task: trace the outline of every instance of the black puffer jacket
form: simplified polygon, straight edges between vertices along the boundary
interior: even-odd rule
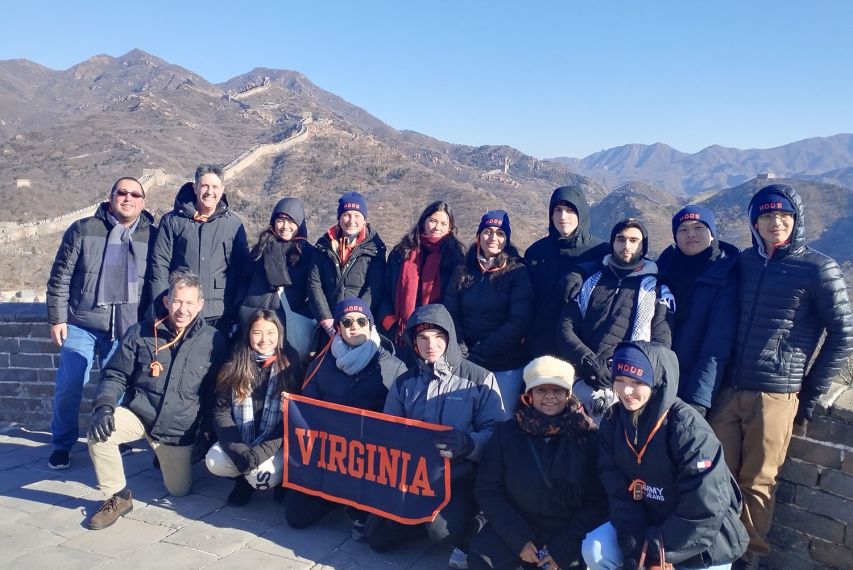
[[[559,323],[559,316],[566,301],[566,279],[572,268],[579,264],[603,259],[611,251],[608,244],[590,234],[589,206],[581,188],[576,186],[565,186],[555,189],[550,198],[548,217],[549,235],[535,242],[526,250],[524,257],[531,275],[536,302],[534,307],[532,320],[525,342],[525,348],[530,359],[547,354],[558,355],[555,339]],[[552,216],[555,206],[562,201],[570,203],[578,213],[578,227],[570,237],[561,237],[553,223]]]
[[[600,477],[609,497],[610,518],[624,553],[637,559],[644,540],[662,535],[668,561],[680,568],[703,568],[732,562],[743,554],[749,540],[740,519],[741,497],[739,489],[724,460],[722,447],[710,427],[697,411],[676,397],[678,378],[678,365],[675,353],[660,345],[638,341],[631,343],[646,354],[654,370],[654,386],[651,398],[640,412],[636,427],[629,411],[619,402],[609,409],[599,428],[600,447],[599,466]],[[646,483],[642,501],[634,500],[628,488],[636,478]],[[640,463],[627,441],[637,442],[634,446],[638,452],[649,442]],[[666,418],[658,431],[648,440],[655,425],[666,412]]]
[[[607,517],[607,499],[597,475],[598,436],[594,429],[581,436],[575,434],[548,438],[533,435],[522,430],[517,419],[513,418],[498,426],[486,446],[476,480],[475,495],[488,522],[512,552],[519,553],[529,540],[538,545],[547,544],[551,554],[562,568],[579,559],[581,542],[587,533],[603,523]],[[574,488],[558,498],[556,489]],[[548,475],[547,482],[541,471]],[[533,453],[537,453],[538,465]]]
[[[55,258],[47,285],[47,304],[50,325],[66,323],[99,331],[110,332],[113,307],[96,307],[98,281],[101,270],[108,235],[113,226],[108,217],[109,203],[104,201],[98,208],[93,216],[74,222],[64,234]],[[153,224],[153,216],[143,209],[136,229],[132,236],[133,246],[138,269],[139,315],[143,316],[150,303],[150,289],[145,283],[148,255],[157,235],[157,229]]]
[[[559,355],[575,365],[582,380],[586,370],[582,362],[592,362],[603,374],[590,384],[608,386],[612,384],[607,363],[618,343],[631,339],[632,331],[635,322],[641,285],[644,278],[657,275],[656,263],[646,260],[642,268],[621,279],[611,270],[608,256],[603,262],[582,265],[569,279],[569,287],[576,292],[572,300],[564,307],[556,340]],[[657,300],[651,323],[650,340],[669,347],[671,343],[670,313],[667,305],[661,301],[661,284],[658,280],[656,287]],[[580,301],[584,284],[600,270],[601,276],[591,292],[585,313],[581,312]]]
[[[208,318],[224,317],[229,320],[234,316],[239,304],[238,294],[239,282],[243,275],[248,257],[248,247],[246,234],[241,219],[229,210],[227,198],[223,195],[215,211],[205,223],[194,221],[196,197],[192,183],[188,182],[181,187],[175,199],[173,210],[165,215],[160,222],[160,230],[152,252],[151,264],[152,295],[159,297],[168,290],[168,277],[170,272],[181,269],[190,271],[200,277],[204,291],[205,303],[203,315]]]
[[[382,315],[384,298],[386,294],[386,247],[379,234],[368,225],[368,231],[363,242],[355,247],[343,268],[340,264],[340,259],[332,244],[332,238],[327,231],[317,242],[309,275],[309,303],[314,317],[319,321],[333,318],[332,311],[336,303],[347,297],[355,296],[370,304],[371,312],[378,318]]]
[[[790,245],[776,249],[768,260],[761,238],[753,228],[753,247],[742,252],[739,259],[740,277],[740,313],[734,354],[728,376],[728,383],[735,388],[780,393],[800,393],[800,417],[809,418],[819,396],[827,390],[832,379],[838,375],[853,346],[853,318],[844,279],[837,262],[805,245],[804,209],[800,196],[787,185],[772,185],[759,191],[749,205],[766,192],[783,193],[797,209]],[[805,370],[825,329],[827,336],[807,375]]]
[[[493,372],[519,368],[527,362],[522,342],[528,329],[534,302],[533,291],[529,273],[521,258],[510,256],[507,265],[499,271],[485,272],[480,270],[475,258],[472,265],[470,251],[465,265],[460,267],[444,299],[444,304],[453,318],[460,344],[467,348],[467,359]]]
[[[217,373],[228,352],[225,337],[198,317],[187,329],[182,340],[176,346],[159,352],[156,357],[163,367],[158,377],[151,376],[149,366],[154,359],[155,342],[154,335],[154,323],[150,320],[135,324],[125,333],[120,345],[103,370],[94,401],[94,408],[105,405],[115,408],[120,402],[138,416],[148,433],[154,440],[164,444],[186,446],[194,443],[202,418],[212,423],[213,390]],[[174,339],[175,333],[162,321],[157,327],[157,345],[161,346]]]

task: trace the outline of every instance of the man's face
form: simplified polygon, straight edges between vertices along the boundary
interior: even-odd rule
[[[623,229],[616,235],[612,246],[613,252],[613,257],[617,264],[626,267],[633,265],[642,258],[642,244],[643,240],[642,233],[638,228],[629,227]]]
[[[115,191],[111,194],[109,202],[110,213],[122,224],[128,224],[132,223],[140,216],[145,204],[144,192],[140,184],[131,180],[121,180],[117,185]]]
[[[560,203],[554,209],[551,216],[553,224],[562,237],[568,237],[576,230],[579,224],[578,215],[574,208],[566,204]]]
[[[446,333],[439,329],[428,329],[418,333],[416,337],[416,351],[421,358],[428,363],[432,364],[442,357],[446,351],[448,339]]]
[[[709,229],[704,223],[696,220],[688,220],[680,224],[676,232],[676,243],[678,248],[684,255],[693,256],[704,251],[712,244],[713,238]]]
[[[222,196],[224,189],[224,184],[220,177],[213,173],[205,173],[197,182],[194,187],[196,196],[196,210],[202,214],[208,215],[214,212]]]
[[[169,318],[176,330],[181,330],[193,322],[202,309],[204,304],[204,299],[200,297],[198,287],[185,286],[187,287],[179,287],[171,291],[169,295],[163,298],[164,304],[168,310]]]
[[[792,213],[778,211],[776,212],[770,212],[759,215],[756,225],[759,234],[764,242],[765,246],[774,246],[787,242],[791,237],[794,227],[794,217]]]
[[[366,221],[361,212],[354,210],[349,210],[342,213],[339,219],[339,225],[343,233],[348,236],[354,236],[360,233],[363,228],[365,227]]]

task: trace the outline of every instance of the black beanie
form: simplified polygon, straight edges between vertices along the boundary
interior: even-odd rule
[[[642,237],[642,256],[645,257],[647,255],[649,242],[648,237],[648,231],[642,222],[635,218],[627,218],[617,223],[612,229],[609,242],[612,250],[613,244],[618,233],[627,227],[635,227],[640,230]]]

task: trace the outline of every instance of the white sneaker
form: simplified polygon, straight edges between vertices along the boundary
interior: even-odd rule
[[[468,556],[465,552],[455,547],[450,556],[448,563],[448,567],[456,570],[468,570]]]

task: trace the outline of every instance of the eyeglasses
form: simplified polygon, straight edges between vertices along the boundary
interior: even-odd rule
[[[123,189],[118,189],[113,193],[119,197],[125,197],[129,195],[136,199],[144,198],[144,194],[140,192],[136,191],[130,191]]]
[[[366,327],[369,323],[369,319],[365,317],[352,318],[348,317],[340,320],[340,324],[345,328],[351,328],[355,323],[361,328]]]

